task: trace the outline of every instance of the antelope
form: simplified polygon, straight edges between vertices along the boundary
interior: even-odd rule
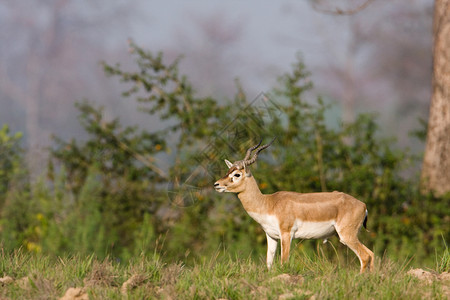
[[[337,233],[342,243],[350,248],[358,257],[361,265],[360,273],[364,272],[369,267],[370,271],[374,269],[374,253],[359,241],[358,234],[362,226],[366,227],[367,217],[368,212],[364,203],[349,195],[341,192],[300,193],[287,191],[281,191],[271,194],[262,194],[254,177],[248,168],[256,161],[259,153],[270,146],[274,140],[269,143],[260,147],[262,141],[247,150],[244,159],[233,163],[227,160],[225,162],[229,169],[225,176],[214,183],[214,187],[217,192],[229,192],[237,194],[246,212],[257,222],[261,225],[266,234],[267,242],[267,268],[271,268],[279,240],[281,240],[281,264],[288,260],[292,238],[309,239],[325,239]]]

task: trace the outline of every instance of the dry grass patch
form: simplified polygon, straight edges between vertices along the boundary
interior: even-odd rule
[[[104,287],[111,286],[115,287],[119,286],[118,281],[118,276],[116,271],[109,260],[104,260],[103,262],[93,261],[92,269],[84,280],[83,280],[85,287],[91,287],[100,286]]]

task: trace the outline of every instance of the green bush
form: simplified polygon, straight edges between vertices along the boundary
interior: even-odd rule
[[[17,180],[24,175],[23,170],[23,163],[22,159],[23,155],[23,150],[20,144],[22,133],[19,132],[13,135],[10,134],[9,128],[5,123],[0,130],[0,205],[3,205],[7,193],[10,188],[15,184],[15,180]]]

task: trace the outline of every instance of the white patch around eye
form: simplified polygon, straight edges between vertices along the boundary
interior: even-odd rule
[[[233,172],[228,176],[231,178],[232,182],[237,182],[241,180],[242,176],[242,174],[237,170]],[[235,176],[237,174],[240,176]]]

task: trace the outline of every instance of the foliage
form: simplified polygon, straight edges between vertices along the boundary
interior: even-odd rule
[[[34,233],[31,229],[35,220],[34,209],[34,204],[29,202],[30,196],[30,186],[28,180],[28,174],[25,167],[24,156],[24,151],[20,143],[23,134],[19,132],[11,134],[7,125],[4,125],[0,131],[0,228],[1,244],[8,249],[13,249],[27,244],[27,242]],[[29,243],[30,249],[37,245]]]
[[[9,189],[14,180],[19,174],[23,172],[22,159],[21,161],[23,151],[20,145],[20,140],[23,134],[19,132],[13,135],[10,134],[9,128],[5,123],[0,130],[0,203],[4,203],[4,197]]]
[[[13,170],[21,171],[22,152],[13,150],[12,138],[5,129],[0,133],[1,149],[8,149],[1,159],[6,162],[0,179],[3,183],[0,198],[3,199],[0,232],[3,247],[8,251],[22,246],[29,251],[63,255],[74,253],[85,255],[93,253],[102,258],[110,256],[120,260],[128,260],[142,252],[161,253],[166,259],[192,261],[223,248],[239,256],[264,257],[265,236],[260,226],[248,217],[235,196],[215,193],[211,187],[214,181],[225,173],[224,158],[235,160],[241,159],[247,148],[259,141],[277,137],[276,142],[262,154],[252,170],[263,192],[270,193],[279,190],[310,192],[339,190],[350,194],[365,202],[369,209],[369,233],[362,232],[363,241],[379,255],[385,254],[392,258],[401,259],[414,256],[414,263],[434,264],[432,255],[446,251],[445,241],[450,240],[450,199],[419,194],[417,175],[404,176],[414,159],[407,152],[396,149],[394,141],[379,136],[375,115],[362,114],[352,123],[330,122],[333,106],[319,98],[315,102],[305,97],[312,86],[308,73],[300,59],[290,72],[280,77],[279,84],[273,91],[249,100],[238,82],[235,98],[227,101],[206,97],[198,97],[186,77],[179,74],[177,61],[166,63],[161,53],[155,55],[132,44],[132,53],[136,60],[136,71],[124,71],[120,65],[113,66],[103,63],[106,73],[123,81],[127,88],[123,94],[125,101],[139,101],[141,111],[159,119],[160,127],[148,129],[122,125],[118,119],[106,120],[102,108],[85,101],[77,104],[80,122],[88,135],[87,139],[66,141],[55,137],[46,177],[35,183],[22,182],[20,187],[11,186]],[[306,254],[314,253],[318,243],[301,241],[293,246]],[[325,245],[320,249],[339,262],[348,259],[341,250],[336,257],[334,246]],[[331,243],[339,245],[335,238]]]
[[[447,245],[445,245],[445,249],[443,254],[442,257],[437,257],[437,266],[436,268],[438,272],[450,272],[450,253],[449,249]]]

